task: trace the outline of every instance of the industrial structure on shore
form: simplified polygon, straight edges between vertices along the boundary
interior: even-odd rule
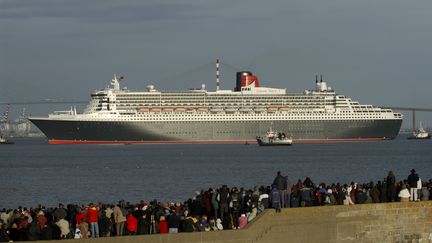
[[[9,114],[10,108],[11,107],[7,106],[5,111],[0,118],[0,135],[8,137],[27,137],[31,136],[31,123],[27,118],[26,113],[24,108],[21,114],[17,119],[13,120],[9,120]]]

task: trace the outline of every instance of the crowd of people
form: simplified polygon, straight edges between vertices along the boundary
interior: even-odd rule
[[[41,205],[33,208],[2,209],[0,213],[0,242],[34,240],[75,239],[133,235],[157,234],[202,231],[214,231],[226,229],[242,229],[266,208],[273,208],[278,212],[283,208],[334,205],[351,205],[355,204],[427,200],[431,199],[431,191],[432,181],[423,182],[413,168],[407,178],[397,182],[394,172],[390,171],[383,181],[360,184],[352,182],[348,184],[337,183],[328,185],[324,183],[315,184],[309,176],[293,184],[279,170],[271,186],[264,186],[247,189],[234,187],[230,188],[225,184],[219,188],[200,191],[183,203],[178,202],[174,203],[160,202],[155,200],[148,202],[143,201],[133,204],[122,200],[115,204],[91,203],[87,205],[70,204],[66,206],[60,204],[54,208],[48,208]]]
[[[423,181],[413,168],[410,174],[398,182],[393,171],[389,171],[387,176],[381,181],[364,183],[363,184],[352,182],[348,184],[335,183],[330,185],[323,183],[315,184],[309,176],[302,180],[298,180],[296,184],[290,184],[287,177],[278,172],[273,182],[270,194],[270,199],[280,198],[280,200],[271,200],[271,206],[280,212],[280,208],[289,207],[321,206],[328,205],[349,205],[371,203],[400,202],[431,200],[432,190],[432,180],[427,181]]]

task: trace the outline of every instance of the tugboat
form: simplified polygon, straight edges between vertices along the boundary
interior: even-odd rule
[[[267,131],[266,136],[262,137],[259,136],[256,138],[259,145],[262,146],[288,146],[292,145],[292,139],[287,137],[285,134],[286,133],[282,133],[275,131],[271,128]]]
[[[4,137],[0,135],[0,144],[14,144],[14,142],[5,138]]]
[[[410,139],[430,139],[431,137],[431,136],[423,127],[421,122],[420,121],[420,125],[419,129],[418,129],[413,132],[413,136],[407,138]]]

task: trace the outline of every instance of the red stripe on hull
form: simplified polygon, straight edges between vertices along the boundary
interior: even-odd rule
[[[184,140],[162,141],[96,141],[74,140],[48,140],[48,144],[199,144],[222,143],[235,143],[256,142],[256,140]],[[373,141],[390,140],[390,138],[354,138],[350,139],[303,139],[293,140],[294,143],[318,143],[339,142],[352,142]]]
[[[374,141],[393,140],[389,138],[354,138],[352,139],[305,139],[293,140],[293,142],[302,143],[324,143],[343,142],[357,142],[370,141]]]

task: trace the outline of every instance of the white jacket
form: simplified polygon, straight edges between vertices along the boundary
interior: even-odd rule
[[[408,198],[410,197],[410,193],[409,193],[408,189],[404,188],[406,189],[403,189],[399,192],[398,197],[401,198]]]

